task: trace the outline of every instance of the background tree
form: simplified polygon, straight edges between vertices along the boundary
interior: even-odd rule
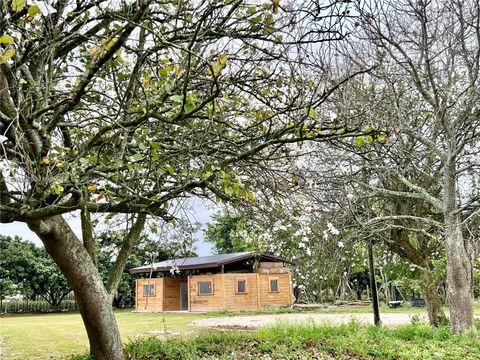
[[[71,291],[71,287],[68,283],[58,267],[44,249],[36,247],[34,243],[22,239],[18,237],[0,236],[0,271],[2,284],[6,282],[9,287],[2,287],[2,296],[14,294],[11,292],[20,293],[29,299],[35,300],[39,297],[47,301],[53,311],[59,311],[61,302]]]
[[[221,213],[218,213],[212,216],[213,223],[208,223],[204,235],[204,240],[213,244],[215,253],[222,254],[247,251],[253,251],[257,250],[254,245],[250,243],[246,243],[244,239],[238,236],[239,232],[248,227],[248,222],[246,218],[239,215],[238,216]]]
[[[479,1],[417,1],[371,3],[369,9],[361,9],[362,18],[360,36],[367,38],[370,47],[369,58],[377,56],[383,59],[382,64],[375,73],[390,90],[393,105],[391,114],[400,131],[396,141],[401,142],[409,137],[411,146],[410,151],[425,172],[421,177],[404,171],[400,158],[396,166],[381,170],[397,181],[387,185],[378,183],[370,184],[370,188],[385,196],[394,196],[400,199],[417,199],[419,205],[428,209],[429,215],[410,213],[409,215],[440,226],[444,241],[447,267],[448,300],[453,333],[474,328],[473,313],[473,271],[476,254],[474,239],[468,232],[473,217],[477,216],[479,207],[478,188],[471,181],[471,176],[478,177],[479,95],[480,39],[478,35],[480,28],[478,19]],[[440,225],[431,217],[432,213],[441,216]],[[430,175],[434,181],[424,181]],[[400,209],[399,216],[405,216]]]
[[[314,110],[353,74],[348,74],[337,82],[321,82],[330,78],[329,72],[317,73],[317,83],[303,76],[307,65],[289,66],[298,53],[296,47],[341,38],[347,3],[342,1],[321,5],[316,2],[280,6],[276,3],[254,4],[238,1],[192,3],[188,1],[166,3],[150,0],[139,0],[121,4],[89,1],[74,3],[61,1],[30,6],[24,2],[0,3],[0,31],[2,51],[0,55],[0,132],[4,138],[0,152],[7,165],[0,178],[0,220],[4,222],[23,221],[38,235],[74,290],[88,335],[92,354],[98,359],[123,359],[122,346],[111,303],[129,255],[149,216],[169,220],[175,217],[175,202],[189,196],[248,201],[254,200],[247,179],[264,170],[266,162],[279,159],[274,154],[286,144],[308,139],[329,139],[359,132],[335,121],[318,123]],[[129,229],[105,287],[97,268],[91,213],[130,213]],[[77,238],[62,215],[81,210],[82,242]]]

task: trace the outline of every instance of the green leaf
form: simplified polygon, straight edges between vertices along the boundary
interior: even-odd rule
[[[259,23],[262,22],[263,19],[261,15],[257,16],[253,18],[250,21],[252,22],[250,23],[257,24]]]
[[[252,6],[247,9],[247,14],[249,15],[253,15],[257,10],[258,9],[254,6]]]
[[[153,150],[158,151],[160,150],[160,145],[156,142],[152,141],[150,144],[150,146],[151,146]]]
[[[29,5],[28,12],[29,16],[33,17],[39,13],[40,11],[39,7],[36,5],[31,5],[30,7]]]
[[[175,102],[179,102],[179,103],[183,102],[183,95],[172,95],[171,97],[170,95],[170,100],[174,101]]]
[[[358,147],[363,147],[365,142],[365,140],[364,136],[360,136],[355,139],[355,145]]]
[[[9,59],[15,54],[15,50],[13,48],[9,47],[5,49],[0,54],[0,64],[2,64],[6,62]]]
[[[309,111],[308,115],[309,117],[315,119],[313,120],[317,120],[319,119],[319,115],[317,109],[313,108],[310,108]]]
[[[144,158],[142,154],[137,153],[135,154],[130,158],[134,161],[139,161],[143,159]]]
[[[167,164],[165,166],[167,170],[170,174],[170,175],[174,175],[175,172],[173,167],[171,165]]]
[[[8,35],[3,35],[1,36],[0,37],[0,43],[9,44],[14,42],[14,41],[13,37],[12,37]]]
[[[387,138],[386,134],[381,134],[379,135],[378,136],[378,141],[382,143],[385,143]]]
[[[207,171],[203,176],[204,179],[206,180],[212,176],[213,174],[213,172],[211,171]]]
[[[225,192],[228,196],[232,196],[234,193],[234,189],[231,187],[227,187],[225,188]]]
[[[184,107],[186,113],[189,113],[193,111],[194,109],[195,111],[195,104],[193,100],[192,102],[191,98],[189,101],[187,101]]]
[[[20,12],[23,8],[26,3],[26,0],[12,0],[12,2],[11,6],[12,10],[16,12]]]

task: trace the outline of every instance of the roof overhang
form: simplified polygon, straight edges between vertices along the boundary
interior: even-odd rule
[[[276,262],[281,262],[289,264],[295,267],[295,263],[271,254],[259,254],[253,252],[238,256],[228,259],[222,261],[191,265],[183,265],[175,264],[179,271],[197,270],[210,269],[214,269],[222,267],[222,266],[250,259],[260,260],[264,260]],[[132,274],[144,273],[153,272],[167,272],[171,270],[173,266],[169,264],[168,266],[156,267],[150,267],[144,266],[136,268],[131,269],[128,271]],[[182,260],[178,258],[179,262]]]

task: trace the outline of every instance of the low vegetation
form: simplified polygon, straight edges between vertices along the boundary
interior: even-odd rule
[[[366,326],[353,321],[348,324],[337,326],[309,323],[301,324],[281,323],[253,332],[212,332],[194,338],[161,340],[155,337],[140,338],[130,341],[126,346],[127,358],[132,360],[161,359],[409,359],[480,359],[480,338],[471,332],[458,336],[452,335],[450,329],[446,327],[436,329],[414,320],[412,324],[390,329],[384,327]],[[88,356],[74,356],[73,360],[87,360]],[[480,330],[480,324],[476,325]]]
[[[480,359],[480,339],[468,334],[456,337],[451,335],[448,328],[433,329],[415,319],[411,325],[398,327],[394,329],[369,327],[355,322],[339,326],[321,326],[310,323],[300,326],[282,323],[253,332],[206,332],[203,328],[193,326],[191,322],[200,318],[248,314],[230,312],[202,314],[150,313],[134,313],[129,310],[116,310],[116,315],[129,359],[246,359],[250,358],[281,359],[339,358],[364,359],[374,358],[385,359],[427,359],[431,358],[448,359]],[[1,359],[64,359],[71,354],[79,354],[71,359],[84,360],[89,358],[82,355],[88,351],[88,340],[79,313],[71,313],[9,315],[1,317],[0,336],[4,340],[0,345]],[[321,311],[317,310],[311,312],[333,312],[348,313],[369,311],[368,307],[332,307]],[[412,315],[424,314],[424,309],[403,308]],[[265,309],[263,313],[274,313],[293,312],[293,310]],[[382,313],[399,311],[382,307]],[[480,314],[478,301],[476,314]],[[57,331],[61,328],[69,330]]]

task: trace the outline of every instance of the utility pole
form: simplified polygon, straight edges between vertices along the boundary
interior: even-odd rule
[[[368,258],[369,269],[370,281],[370,285],[371,291],[372,305],[374,317],[374,324],[379,327],[381,324],[378,299],[378,294],[375,276],[374,260],[373,255],[373,244],[371,240],[367,240]]]

